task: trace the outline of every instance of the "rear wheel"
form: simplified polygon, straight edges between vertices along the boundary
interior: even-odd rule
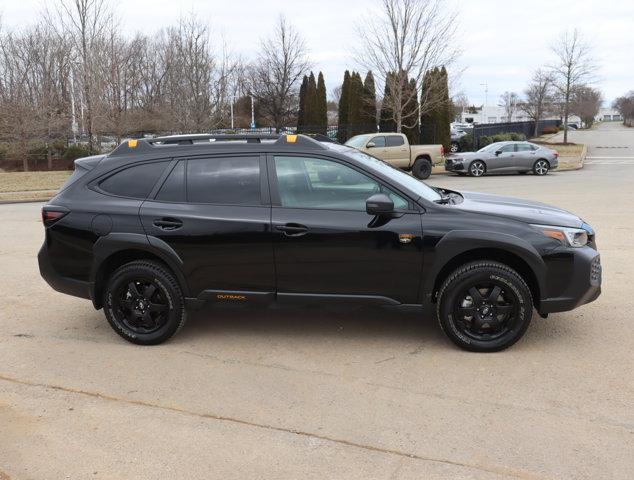
[[[469,175],[476,177],[481,177],[486,172],[486,168],[485,163],[479,160],[475,160],[477,161],[472,162],[469,167]]]
[[[520,275],[508,266],[494,261],[479,261],[466,264],[455,271],[443,282],[438,295],[437,312],[440,325],[445,334],[457,345],[466,350],[484,352],[492,352],[502,350],[512,345],[522,337],[530,323],[533,305],[530,290]]]
[[[431,163],[429,159],[423,157],[416,159],[416,160],[412,168],[412,173],[416,178],[421,179],[427,179],[431,175],[432,169]]]
[[[533,167],[533,171],[535,175],[541,175],[539,176],[546,175],[550,169],[550,165],[548,161],[543,159],[541,159],[536,161]]]
[[[159,344],[170,338],[184,325],[186,318],[183,294],[172,273],[163,265],[157,262],[143,260],[131,262],[120,267],[111,275],[104,293],[104,309],[107,320],[115,331],[123,338],[133,343],[145,345]]]

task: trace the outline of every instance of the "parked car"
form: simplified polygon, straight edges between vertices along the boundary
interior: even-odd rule
[[[358,150],[337,144],[319,142],[305,136],[198,135],[131,140],[119,145],[112,153],[79,159],[72,177],[41,211],[46,236],[38,257],[41,276],[57,291],[92,300],[95,308],[102,309],[115,332],[130,342],[147,345],[161,343],[176,333],[185,323],[188,311],[206,304],[293,302],[315,303],[336,302],[421,308],[421,312],[435,312],[446,335],[461,348],[477,351],[496,351],[511,346],[526,332],[534,307],[541,315],[573,309],[600,296],[601,268],[593,229],[575,215],[544,204],[487,194],[460,192],[431,187],[408,174]]]
[[[430,176],[433,165],[442,164],[444,160],[444,147],[440,145],[410,145],[406,135],[397,133],[379,133],[353,136],[344,144],[357,149],[384,161],[396,167],[411,171],[416,178],[425,179]]]
[[[558,152],[540,145],[523,141],[505,141],[491,144],[482,148],[476,152],[463,152],[456,156],[448,158],[445,162],[445,169],[450,172],[478,177],[488,173],[502,173],[509,172],[526,173],[531,171],[536,175],[546,175],[550,170],[558,168]]]
[[[460,151],[460,142],[459,144],[460,139],[469,134],[464,131],[452,128],[450,131],[451,137],[451,142],[450,153],[456,153]]]

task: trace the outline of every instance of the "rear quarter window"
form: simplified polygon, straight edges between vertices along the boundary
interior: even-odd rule
[[[167,162],[163,161],[132,166],[118,172],[108,177],[99,183],[99,188],[107,193],[118,196],[145,199],[150,193],[166,167]]]

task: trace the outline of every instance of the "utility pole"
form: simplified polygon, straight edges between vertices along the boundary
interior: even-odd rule
[[[234,129],[234,105],[235,97],[232,97],[231,100],[230,108],[231,116],[231,129]]]
[[[488,82],[484,82],[486,83],[481,83],[480,86],[484,86],[485,88],[485,101],[482,110],[482,115],[483,119],[482,123],[485,123],[485,109],[488,104]]]
[[[251,129],[255,129],[256,125],[255,125],[254,106],[254,100],[252,95],[251,98]]]
[[[71,129],[73,136],[73,144],[77,144],[77,140],[78,126],[76,117],[75,106],[75,102],[74,79],[74,75],[72,70],[70,74],[71,104]]]

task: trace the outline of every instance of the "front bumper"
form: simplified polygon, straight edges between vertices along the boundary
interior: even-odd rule
[[[89,299],[91,298],[91,283],[63,276],[56,272],[50,261],[46,241],[38,253],[38,261],[40,273],[43,279],[55,290],[59,292],[78,297]]]
[[[597,299],[601,293],[602,271],[599,252],[587,246],[587,248],[574,249],[573,270],[570,280],[560,294],[552,298],[545,298],[541,299],[538,312],[542,314],[567,311],[572,310],[580,306],[591,302]]]
[[[450,158],[446,158],[444,166],[446,171],[462,172],[466,171],[466,168],[463,160],[458,160]]]

